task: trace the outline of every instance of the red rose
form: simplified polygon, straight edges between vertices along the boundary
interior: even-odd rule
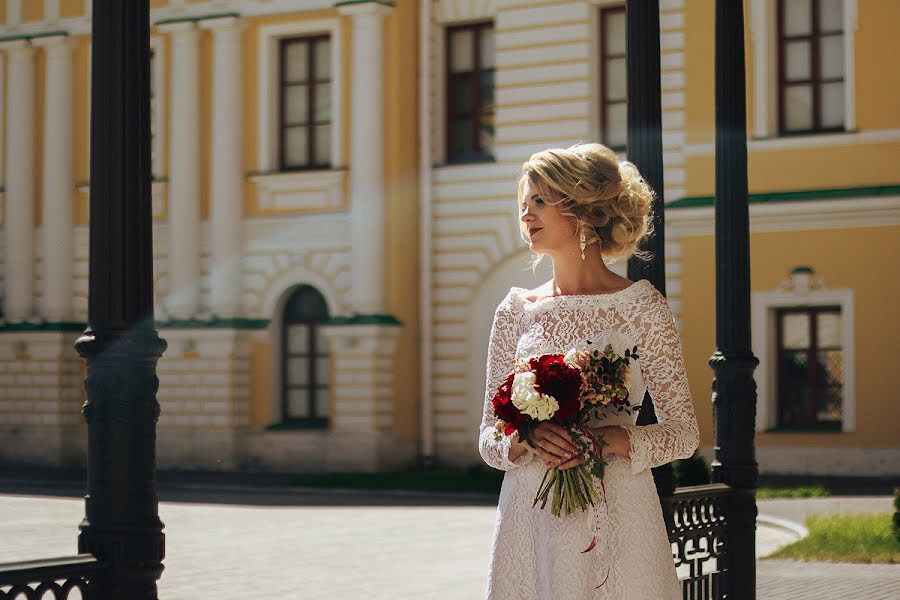
[[[499,387],[497,392],[493,398],[492,403],[496,417],[506,422],[505,434],[509,435],[517,430],[525,421],[525,417],[517,407],[511,402],[511,389],[515,374],[510,374],[504,383]]]
[[[562,354],[549,354],[534,358],[529,361],[530,370],[536,374],[536,382],[535,386],[540,392],[555,398],[560,407],[554,416],[563,423],[574,418],[581,408],[580,398],[582,385],[582,378],[579,370],[566,364]]]

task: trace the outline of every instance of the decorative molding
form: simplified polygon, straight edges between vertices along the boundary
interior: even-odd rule
[[[753,292],[752,297],[752,329],[753,353],[760,361],[755,374],[757,385],[757,415],[756,430],[762,432],[777,425],[776,387],[773,344],[776,330],[774,309],[791,306],[813,306],[836,305],[841,306],[841,339],[843,383],[842,397],[843,417],[841,432],[855,431],[855,367],[854,326],[854,291],[850,289],[828,289],[821,279],[809,281],[811,273],[802,273],[795,279],[789,278],[783,281],[777,290],[768,292]]]
[[[837,133],[775,137],[771,137],[763,139],[749,139],[747,146],[749,152],[761,152],[781,150],[792,150],[827,147],[887,143],[900,141],[900,129],[885,129],[866,131],[852,131]],[[715,143],[703,143],[689,144],[684,147],[684,151],[687,156],[711,156],[715,154]]]
[[[762,204],[750,204],[750,233],[826,229],[844,229],[858,227],[880,227],[900,225],[900,195],[837,200],[818,200],[803,202],[774,202]],[[714,208],[710,206],[671,209],[665,212],[666,224],[674,237],[714,235]]]
[[[496,18],[497,8],[494,0],[444,0],[435,4],[434,11],[434,17],[435,21],[442,25],[446,25],[463,22]]]
[[[347,206],[345,190],[347,170],[323,170],[321,171],[307,171],[252,175],[248,178],[256,186],[258,207],[263,210],[276,211],[332,211],[345,210]]]
[[[258,64],[257,98],[257,115],[258,145],[257,170],[264,173],[273,172],[278,168],[277,159],[278,135],[277,131],[278,97],[276,90],[278,83],[278,40],[285,37],[326,33],[331,37],[331,104],[332,108],[331,137],[331,168],[344,167],[343,144],[343,107],[344,103],[341,49],[343,45],[342,31],[340,18],[308,21],[299,21],[261,26],[258,30],[257,60]]]

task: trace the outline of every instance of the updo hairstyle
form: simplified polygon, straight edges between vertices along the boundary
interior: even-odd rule
[[[549,149],[533,154],[523,166],[518,188],[518,200],[521,208],[526,177],[543,192],[545,202],[556,207],[563,215],[574,217],[584,230],[587,244],[600,243],[604,260],[611,263],[635,255],[645,260],[651,258],[649,253],[637,250],[639,242],[653,233],[652,203],[655,195],[633,164],[627,161],[619,162],[614,152],[604,145],[596,143],[584,143],[561,149]]]

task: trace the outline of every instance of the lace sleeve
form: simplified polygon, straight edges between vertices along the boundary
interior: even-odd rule
[[[498,388],[514,367],[517,338],[517,325],[515,312],[512,306],[514,292],[512,290],[496,308],[489,340],[486,379],[486,387],[482,420],[479,435],[479,451],[485,463],[494,468],[506,471],[528,463],[533,458],[531,452],[526,452],[513,462],[508,457],[512,436],[503,436],[500,441],[494,440],[494,427],[496,422],[491,401]]]
[[[664,296],[654,288],[650,288],[649,296],[645,295],[636,306],[636,314],[633,321],[641,353],[640,363],[642,375],[652,399],[659,423],[641,426],[634,425],[624,426],[630,438],[632,473],[637,473],[647,468],[653,468],[680,458],[689,458],[699,445],[699,432],[688,385],[680,342],[671,311]]]

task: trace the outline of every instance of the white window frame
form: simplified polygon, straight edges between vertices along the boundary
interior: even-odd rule
[[[447,29],[454,26],[490,20],[493,24],[496,45],[497,37],[497,11],[493,2],[475,3],[462,0],[445,0],[440,4],[435,4],[431,32],[431,61],[430,66],[432,70],[430,81],[432,91],[430,116],[432,137],[431,144],[431,163],[443,165],[447,160],[447,136],[446,125],[447,115],[446,94],[447,62],[446,51]],[[494,81],[496,86],[500,69],[497,62],[498,51],[495,47],[495,76]],[[453,166],[468,166],[467,162]],[[495,131],[495,146],[497,140]],[[497,115],[495,106],[495,120]]]
[[[342,63],[341,59],[342,33],[339,18],[267,25],[259,28],[258,55],[258,143],[257,172],[267,174],[278,172],[278,108],[279,94],[276,89],[279,84],[278,69],[279,60],[278,43],[282,38],[322,34],[329,34],[331,43],[331,93],[332,111],[331,134],[331,170],[340,169],[344,167],[343,144],[343,124]]]
[[[753,109],[754,113],[752,134],[755,139],[779,139],[778,122],[779,99],[778,64],[778,45],[776,21],[777,0],[750,0],[750,28],[753,69]],[[844,54],[844,131],[852,132],[856,131],[855,74],[855,32],[858,27],[857,10],[857,0],[843,0]],[[805,138],[816,138],[817,134],[790,136],[801,141]]]
[[[755,292],[752,296],[752,326],[753,352],[760,361],[755,373],[757,388],[757,408],[756,431],[764,432],[777,426],[777,409],[776,352],[774,348],[776,340],[776,310],[785,307],[807,306],[811,307],[835,305],[840,307],[842,332],[841,341],[843,377],[842,400],[843,417],[841,428],[842,433],[855,431],[855,372],[854,321],[854,293],[852,289],[812,289],[803,294],[793,291]]]
[[[600,14],[601,10],[625,5],[625,0],[591,0],[592,7],[590,16],[591,48],[591,61],[593,65],[591,72],[591,89],[596,91],[590,94],[589,107],[591,118],[591,125],[592,139],[601,140],[601,119],[600,114],[603,101],[599,93],[603,75],[603,67],[601,57],[601,40],[602,36]]]

